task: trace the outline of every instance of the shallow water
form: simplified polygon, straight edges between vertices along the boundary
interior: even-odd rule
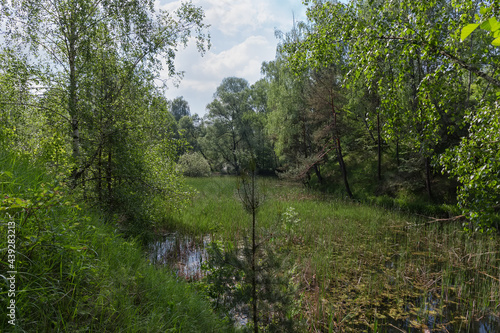
[[[205,273],[202,268],[202,264],[207,261],[208,257],[207,248],[211,241],[211,237],[208,235],[196,237],[181,235],[177,233],[172,233],[166,235],[160,240],[151,243],[149,247],[149,259],[152,264],[167,265],[175,270],[176,275],[190,281],[198,280],[204,277]],[[248,324],[248,315],[249,311],[245,305],[243,307],[230,311],[230,314],[237,326],[242,327]]]
[[[500,332],[500,318],[490,315],[469,323],[462,321],[450,321],[450,318],[438,318],[430,316],[428,317],[427,321],[419,325],[414,325],[411,319],[407,319],[406,321],[390,321],[387,325],[387,330],[384,332],[391,333],[396,333],[401,331],[414,333],[429,332],[446,332],[469,333],[495,333]]]
[[[164,236],[161,240],[150,243],[149,259],[154,264],[168,265],[169,267],[173,268],[177,275],[188,280],[197,280],[203,277],[202,265],[207,259],[207,253],[206,248],[211,241],[210,235],[194,237],[181,235],[177,233],[172,233]]]
[[[418,333],[427,332],[489,333],[500,332],[500,319],[494,315],[485,316],[477,320],[470,322],[454,319],[459,312],[454,304],[452,296],[439,297],[430,293],[405,304],[405,312],[411,314],[405,320],[393,320],[381,321],[380,332],[396,333],[401,331]],[[149,247],[149,259],[154,264],[167,265],[175,271],[178,277],[191,281],[201,279],[205,273],[202,269],[202,265],[208,258],[207,248],[212,238],[208,235],[194,237],[182,235],[177,233],[172,233],[164,236],[159,240],[151,243]],[[248,309],[233,310],[231,315],[238,326],[245,326],[248,322]],[[396,269],[398,257],[384,263],[385,268],[390,271]],[[443,298],[450,300],[443,302]]]
[[[486,315],[478,319],[467,322],[461,315],[458,300],[454,297],[446,292],[446,294],[437,295],[430,292],[423,296],[408,302],[405,306],[405,312],[410,314],[407,319],[401,320],[389,320],[385,323],[387,328],[385,332],[392,333],[401,332],[401,331],[414,333],[429,332],[446,332],[469,333],[493,333],[500,332],[500,317],[493,315]],[[384,266],[391,269],[395,266],[394,262],[386,262]]]

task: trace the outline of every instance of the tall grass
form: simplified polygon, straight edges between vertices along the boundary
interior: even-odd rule
[[[0,190],[2,194],[0,216],[0,270],[2,275],[11,270],[7,258],[7,222],[16,221],[16,258],[15,262],[16,278],[16,326],[9,324],[7,315],[0,315],[0,331],[6,332],[212,332],[232,330],[214,314],[205,300],[193,287],[178,279],[166,269],[161,269],[149,264],[141,250],[134,240],[125,241],[117,232],[114,223],[105,224],[101,215],[82,204],[69,194],[66,188],[47,175],[43,169],[32,165],[25,160],[4,152],[0,152]],[[6,279],[0,276],[0,306],[5,310],[10,300]]]
[[[258,215],[258,225],[269,233],[275,228],[283,228],[283,213],[292,206],[300,222],[295,226],[288,245],[297,266],[296,280],[302,287],[300,303],[307,318],[310,331],[357,331],[365,329],[383,331],[393,326],[407,330],[420,330],[427,328],[455,330],[472,328],[476,320],[486,315],[499,315],[500,293],[500,246],[497,236],[465,233],[457,221],[435,221],[395,210],[347,201],[308,190],[296,184],[282,182],[275,179],[261,179],[261,188],[267,198]],[[236,178],[230,177],[188,179],[187,183],[199,191],[189,208],[172,226],[178,225],[191,233],[211,233],[213,237],[229,240],[238,239],[248,231],[249,221],[236,197]]]

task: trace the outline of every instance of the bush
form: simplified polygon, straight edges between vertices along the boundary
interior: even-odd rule
[[[178,165],[179,171],[185,175],[183,176],[196,177],[200,177],[209,176],[211,171],[210,167],[206,159],[198,152],[188,153],[183,155],[179,158]]]

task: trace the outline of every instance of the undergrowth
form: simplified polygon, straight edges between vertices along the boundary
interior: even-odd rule
[[[0,152],[0,190],[1,195],[0,218],[0,273],[0,306],[4,309],[15,299],[15,322],[6,315],[0,316],[0,331],[5,332],[215,332],[232,330],[211,309],[204,299],[193,287],[178,279],[166,269],[158,268],[148,263],[136,241],[132,239],[125,240],[115,229],[116,221],[106,223],[100,213],[91,209],[71,195],[64,184],[47,175],[44,169],[32,165],[26,160],[4,152]],[[8,237],[9,221],[11,226],[15,224],[15,251],[8,251]],[[10,278],[15,275],[15,296],[9,295]]]

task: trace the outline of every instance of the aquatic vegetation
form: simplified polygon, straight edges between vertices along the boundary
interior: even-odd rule
[[[424,329],[440,331],[488,332],[488,328],[498,325],[500,297],[500,245],[496,236],[465,233],[460,225],[452,220],[443,222],[360,203],[348,201],[315,193],[296,184],[282,182],[275,179],[259,179],[266,199],[257,217],[263,229],[270,230],[270,237],[293,230],[293,236],[277,245],[289,252],[296,266],[292,280],[300,286],[300,297],[296,300],[303,310],[296,317],[304,316],[310,331],[395,331],[402,330],[420,332]],[[201,179],[188,179],[188,183],[200,192],[177,222],[194,235],[211,234],[212,239],[238,244],[249,231],[245,218],[245,212],[237,201],[235,178],[227,177]]]

